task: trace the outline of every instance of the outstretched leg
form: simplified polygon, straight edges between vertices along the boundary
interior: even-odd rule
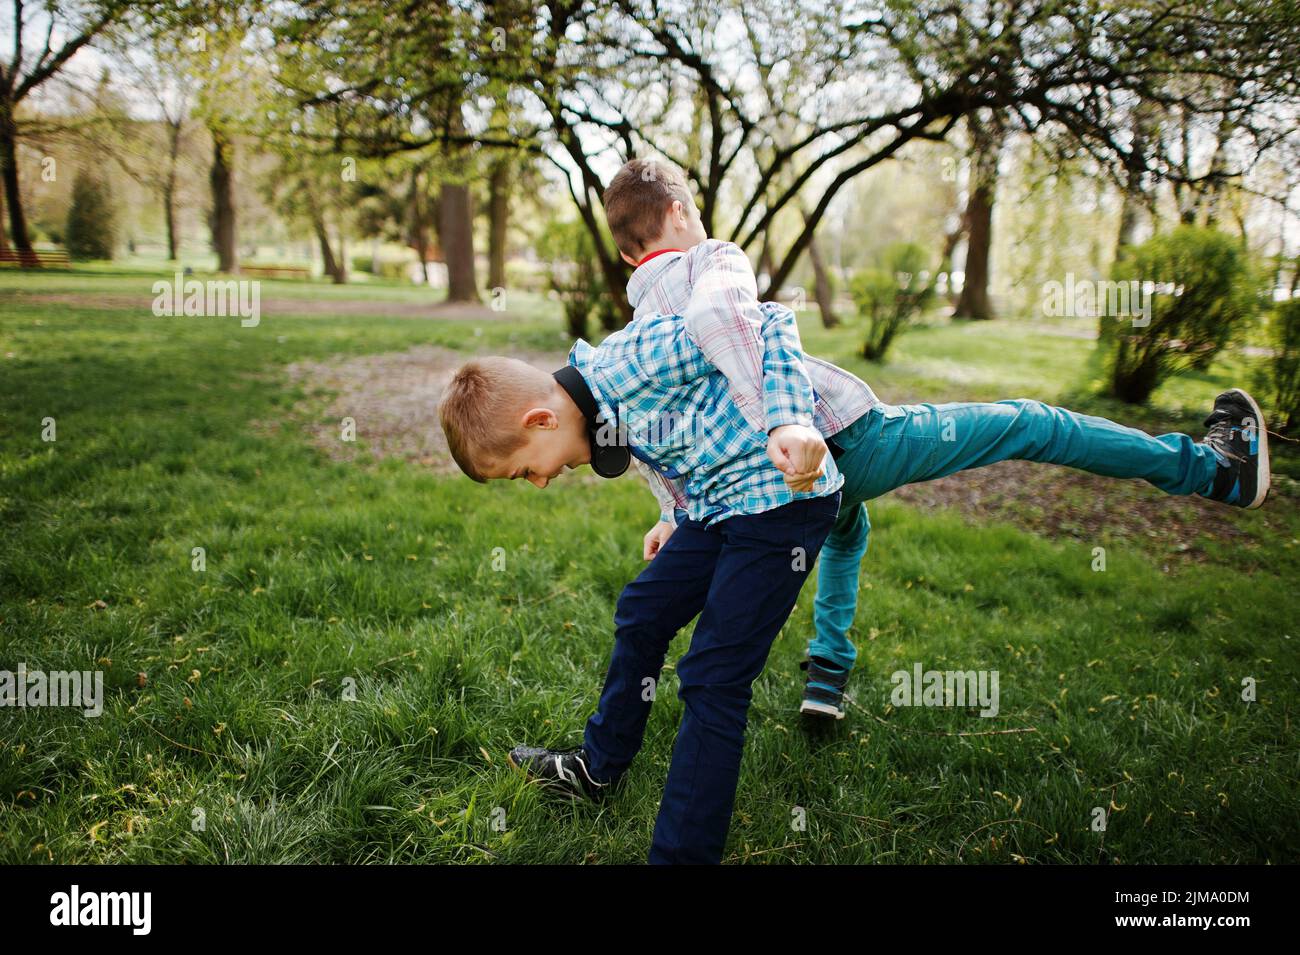
[[[1014,458],[1069,466],[1109,477],[1144,479],[1170,494],[1210,493],[1220,460],[1210,445],[1194,441],[1188,434],[1174,433],[1156,436],[1095,416],[1082,414],[1031,399],[1010,399],[989,403],[921,404],[898,406],[905,414],[884,421],[862,493],[871,498],[906,484],[920,482]]]

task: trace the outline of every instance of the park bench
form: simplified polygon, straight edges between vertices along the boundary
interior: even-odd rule
[[[252,265],[242,265],[239,270],[241,275],[268,278],[289,278],[308,279],[311,275],[310,268],[288,266]]]
[[[33,251],[29,253],[25,253],[12,249],[0,249],[0,265],[17,265],[24,268],[67,268],[70,264],[69,256],[67,250]]]

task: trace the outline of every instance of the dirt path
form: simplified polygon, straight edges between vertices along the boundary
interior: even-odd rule
[[[459,473],[446,444],[437,414],[437,404],[454,370],[471,356],[464,352],[432,346],[417,346],[406,351],[322,362],[299,362],[286,366],[290,379],[310,393],[332,394],[321,407],[320,399],[314,399],[294,417],[306,417],[310,441],[334,460],[355,461],[362,444],[378,457],[397,457],[416,462],[437,473]],[[505,353],[551,372],[565,363],[567,352],[514,351]],[[341,420],[347,416],[355,420],[358,442],[341,441]]]

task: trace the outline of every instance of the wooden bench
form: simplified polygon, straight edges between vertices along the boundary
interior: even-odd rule
[[[70,264],[69,256],[67,250],[36,250],[29,253],[22,253],[14,249],[0,249],[0,265],[17,265],[24,268],[68,268]]]
[[[310,269],[301,267],[260,265],[242,265],[239,270],[239,274],[247,276],[270,278],[289,278],[308,279],[312,276]]]

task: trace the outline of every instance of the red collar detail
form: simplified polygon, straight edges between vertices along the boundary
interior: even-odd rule
[[[665,253],[676,252],[685,252],[685,250],[677,248],[667,248],[657,250],[645,256],[635,264],[639,267],[654,258]]]

